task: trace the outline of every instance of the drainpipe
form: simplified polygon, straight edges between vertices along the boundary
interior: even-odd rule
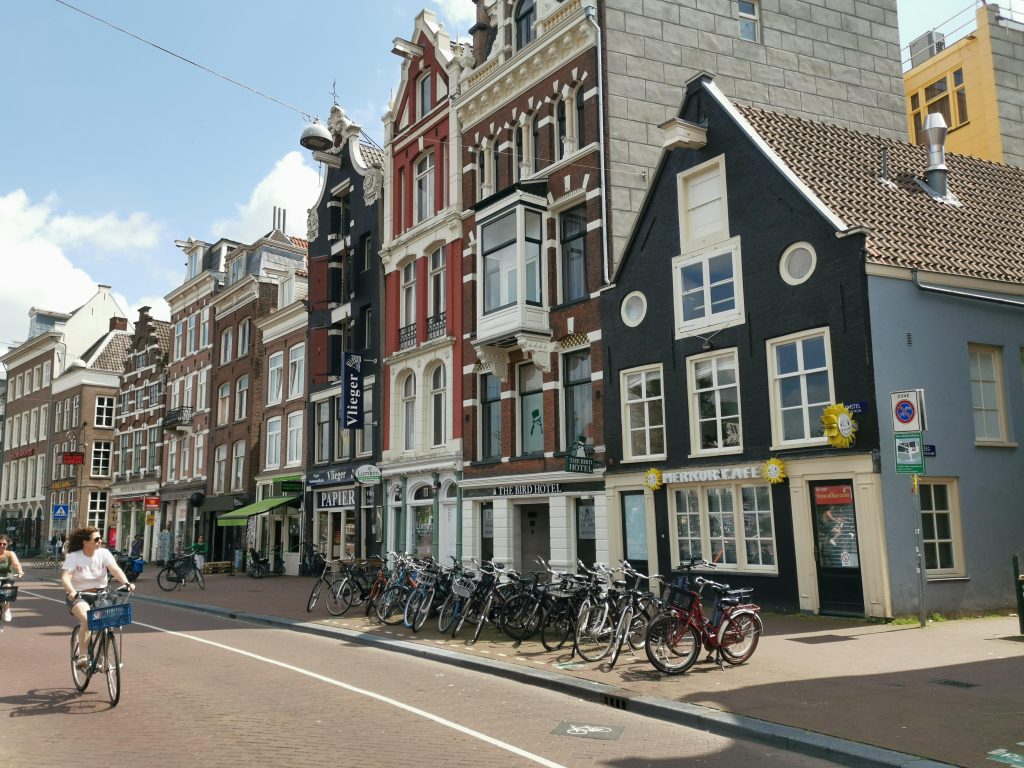
[[[593,5],[588,5],[583,8],[586,19],[593,24],[597,35],[597,85],[599,116],[598,128],[599,132],[600,186],[602,246],[603,262],[603,276],[605,285],[610,284],[610,271],[608,245],[607,216],[605,139],[604,134],[603,70],[602,47],[602,31],[597,19],[597,8]]]

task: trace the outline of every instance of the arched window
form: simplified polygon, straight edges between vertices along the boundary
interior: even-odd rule
[[[514,130],[513,137],[512,179],[517,182],[521,177],[522,173],[522,166],[525,161],[524,150],[524,130],[521,124],[517,124]]]
[[[403,381],[403,393],[402,400],[403,416],[404,450],[409,451],[413,450],[415,437],[415,407],[416,391],[415,374],[410,372]]]
[[[421,222],[433,216],[435,212],[434,205],[434,155],[432,152],[425,155],[416,161],[415,170],[416,214],[416,223]]]
[[[585,124],[584,97],[584,88],[582,84],[576,91],[574,102],[575,106],[576,149],[584,147],[587,143]]]
[[[536,19],[536,13],[534,0],[521,0],[517,6],[514,16],[516,50],[523,48],[534,39],[534,26]]]
[[[567,134],[567,123],[566,104],[564,99],[559,99],[556,106],[555,113],[556,117],[554,151],[554,156],[556,160],[564,157],[566,153],[565,142]]]
[[[433,446],[440,446],[445,443],[446,435],[446,374],[444,365],[438,365],[431,374],[431,430]]]
[[[541,137],[540,116],[539,113],[533,116],[532,123],[531,137],[532,165],[531,171],[535,173],[539,171],[543,166],[543,157],[541,153]]]

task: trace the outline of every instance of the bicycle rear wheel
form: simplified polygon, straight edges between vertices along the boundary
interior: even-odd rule
[[[541,642],[546,650],[551,651],[561,649],[574,633],[574,623],[571,611],[566,604],[556,604],[546,611],[541,621]]]
[[[454,593],[450,593],[445,600],[441,607],[438,617],[438,631],[442,634],[447,634],[452,627],[457,614],[456,609],[459,598]]]
[[[76,663],[76,657],[78,653],[78,638],[81,627],[79,626],[74,627],[70,636],[70,650],[71,670],[73,682],[77,691],[84,692],[88,686],[91,676],[91,669],[79,669]],[[86,656],[88,652],[88,648],[82,648],[82,655]]]
[[[404,608],[407,597],[407,587],[400,585],[394,585],[386,590],[377,601],[376,612],[378,620],[385,624],[394,625],[402,621]]]
[[[194,574],[193,578],[199,585],[202,590],[205,590],[206,585],[205,576],[202,569],[197,566],[194,569]]]
[[[626,606],[620,616],[611,640],[609,648],[610,650],[609,669],[614,668],[622,647],[626,642],[632,625],[634,614],[632,607]]]
[[[758,644],[760,635],[763,631],[763,623],[758,614],[745,612],[731,616],[725,620],[718,637],[719,645],[723,659],[731,665],[739,665],[748,660],[753,654]]]
[[[177,588],[181,582],[181,577],[176,568],[170,566],[166,566],[158,573],[157,580],[158,586],[165,591],[171,591]]]
[[[119,647],[113,632],[108,630],[103,633],[101,641],[102,648],[97,657],[97,669],[105,671],[106,684],[112,708],[118,704],[121,690],[121,676]]]
[[[519,642],[527,639],[537,633],[540,627],[541,614],[540,601],[531,593],[522,593],[511,598],[504,605],[500,627],[512,640]]]
[[[480,615],[479,620],[476,624],[473,635],[471,640],[471,644],[475,643],[478,639],[484,625],[489,619],[491,613],[493,602],[493,596],[489,595],[484,604]]]
[[[418,587],[413,589],[406,600],[403,615],[403,624],[409,628],[413,627],[414,621],[422,600],[425,595],[424,591]]]
[[[646,655],[654,667],[665,674],[675,675],[684,673],[697,661],[701,648],[700,637],[696,629],[688,623],[686,617],[678,618],[672,614],[663,614],[652,621],[648,626],[645,642]]]
[[[430,588],[422,598],[419,603],[418,609],[414,617],[412,626],[413,632],[418,632],[423,626],[429,617],[434,601],[436,593],[435,588]]]
[[[333,584],[328,591],[326,598],[326,606],[329,613],[333,616],[340,616],[344,615],[352,604],[353,589],[349,579],[346,578]]]

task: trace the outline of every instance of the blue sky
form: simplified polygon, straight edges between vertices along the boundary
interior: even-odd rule
[[[161,297],[184,279],[183,257],[173,244],[175,239],[228,237],[251,241],[271,228],[273,205],[287,207],[289,234],[305,236],[305,213],[319,190],[318,169],[296,142],[305,122],[299,114],[213,76],[51,0],[10,0],[4,3],[4,43],[0,48],[0,154],[0,253],[6,279],[0,283],[0,348],[25,338],[29,306],[68,311],[89,297],[99,282],[111,285],[122,298],[130,320],[143,303],[165,313]],[[388,0],[368,3],[355,0],[174,0],[66,0],[73,5],[306,112],[326,118],[335,81],[339,104],[379,143],[383,140],[380,119],[399,80],[400,60],[390,52],[394,37],[409,37],[416,13],[423,7],[434,9],[452,36],[465,34],[475,14],[471,0]],[[972,6],[965,0],[898,0],[903,42]]]

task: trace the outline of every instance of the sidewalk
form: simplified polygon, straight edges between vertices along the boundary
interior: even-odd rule
[[[433,618],[418,636],[401,626],[384,628],[355,608],[338,620],[327,615],[322,596],[312,614],[304,610],[313,579],[281,577],[255,580],[246,576],[209,575],[205,592],[193,585],[167,593],[156,586],[155,570],[148,569],[137,584],[140,598],[262,623],[327,634],[480,669],[646,714],[725,734],[766,741],[850,765],[877,766],[994,765],[988,753],[999,748],[1024,755],[1024,643],[1015,617],[989,618],[897,626],[834,618],[765,614],[765,633],[752,659],[745,665],[723,669],[701,662],[680,678],[657,673],[641,651],[639,658],[625,653],[614,670],[570,659],[570,651],[547,653],[537,641],[518,646],[488,628],[475,646],[438,635]]]

